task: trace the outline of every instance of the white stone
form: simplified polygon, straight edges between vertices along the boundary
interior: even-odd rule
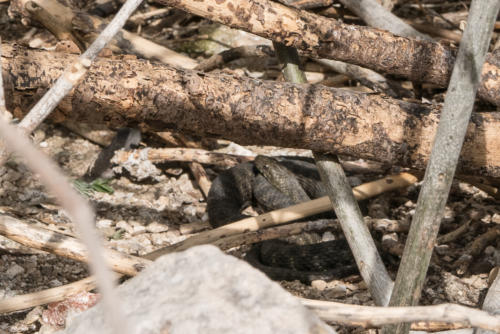
[[[333,329],[321,321],[314,313],[303,306],[298,299],[287,292],[275,282],[270,281],[264,274],[258,271],[245,262],[224,254],[215,246],[206,245],[194,247],[184,252],[169,254],[159,259],[140,274],[119,287],[116,294],[122,298],[115,303],[120,304],[132,332],[137,334],[154,333],[182,334],[189,333],[220,334],[241,334],[245,333],[274,334],[289,334],[296,333],[323,334],[336,333]],[[71,325],[62,333],[70,334],[111,333],[109,323],[105,321],[105,316],[101,303],[79,315],[71,321]]]
[[[168,231],[169,228],[168,225],[160,223],[156,221],[153,221],[145,227],[147,232],[152,233],[159,233]]]
[[[96,227],[99,228],[108,228],[113,226],[113,220],[107,219],[101,219],[96,222]]]

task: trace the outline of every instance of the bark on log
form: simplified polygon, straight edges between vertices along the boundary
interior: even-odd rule
[[[376,94],[359,93],[316,85],[302,85],[280,82],[261,81],[250,78],[219,74],[215,75],[174,68],[141,60],[112,60],[100,58],[92,66],[84,80],[60,105],[61,116],[78,121],[102,123],[115,127],[140,123],[158,130],[173,129],[203,136],[223,137],[242,144],[261,144],[312,149],[319,152],[332,152],[421,169],[425,168],[439,119],[439,109],[428,105],[415,104],[393,99]],[[35,51],[3,44],[2,60],[8,106],[12,111],[16,106],[25,112],[47,87],[51,85],[76,56],[44,51]],[[500,113],[494,112],[486,113],[476,112],[470,122],[458,169],[461,173],[500,177]]]
[[[247,31],[286,45],[295,47],[313,58],[325,58],[343,61],[369,68],[378,72],[407,78],[416,82],[426,82],[445,87],[450,78],[456,54],[456,49],[436,42],[417,40],[396,36],[388,32],[374,28],[343,24],[339,21],[286,6],[267,0],[158,0],[158,2],[187,11],[229,26]],[[482,71],[482,83],[479,96],[500,107],[500,52],[488,56]]]

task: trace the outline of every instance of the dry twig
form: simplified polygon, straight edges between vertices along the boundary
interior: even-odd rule
[[[444,106],[429,162],[406,244],[391,300],[389,305],[396,306],[414,305],[418,303],[442,217],[471,114],[477,89],[480,79],[480,69],[483,64],[490,40],[494,22],[500,7],[499,0],[482,1],[472,0],[467,27],[464,33],[446,97]],[[405,333],[409,332],[409,325],[401,325],[385,327],[383,333]]]
[[[243,162],[251,161],[255,158],[251,156],[234,155],[223,153],[213,152],[201,149],[193,148],[161,148],[157,149],[149,148],[144,149],[138,149],[130,151],[120,151],[116,152],[112,160],[113,163],[120,164],[130,159],[141,159],[148,160],[153,163],[157,163],[169,161],[192,162],[196,162],[202,164],[206,164],[224,166],[234,166]]]
[[[377,305],[381,306],[385,306],[389,301],[392,289],[394,284],[389,275],[364,220],[351,188],[337,157],[326,156],[315,153],[316,163],[323,182],[326,186],[328,196],[338,218],[355,259],[359,270],[369,290]]]
[[[486,312],[472,308],[453,304],[445,304],[429,306],[405,307],[377,307],[354,305],[348,305],[340,303],[312,300],[301,299],[304,305],[314,310],[317,315],[323,320],[342,324],[357,325],[368,327],[399,323],[403,322],[424,321],[457,322],[465,322],[472,326],[496,331],[500,333],[500,318],[489,314]]]
[[[196,181],[205,198],[207,198],[211,185],[211,181],[210,181],[206,172],[203,166],[198,162],[191,161],[188,164],[192,174]],[[199,145],[193,141],[183,135],[179,134],[178,133],[177,137],[181,143],[183,145],[193,149],[198,148]]]
[[[356,1],[350,0],[340,0],[341,3],[352,11],[370,26],[392,32],[396,35],[413,38],[428,40],[433,40],[428,36],[421,33],[413,28],[404,21],[389,11],[376,1],[374,0],[360,0]]]
[[[88,262],[88,252],[86,247],[79,241],[72,237],[29,224],[9,216],[0,215],[0,234],[23,245],[33,248],[42,250],[79,261],[84,262]],[[105,258],[107,263],[112,266],[113,271],[127,275],[135,275],[149,264],[149,261],[141,258],[128,255],[112,250],[108,250],[100,252],[100,256]]]
[[[207,72],[220,67],[225,64],[233,60],[241,58],[250,57],[266,57],[274,56],[274,52],[269,46],[265,45],[249,45],[247,46],[242,46],[226,50],[207,59],[200,63],[195,69],[196,70],[203,71]]]
[[[94,275],[84,279],[68,284],[61,286],[32,293],[25,294],[12,297],[6,299],[0,300],[0,314],[8,313],[30,308],[33,307],[63,300],[82,291],[90,291],[96,288],[95,279]]]
[[[340,230],[339,225],[334,220],[330,220],[319,220],[294,223],[281,226],[271,227],[262,230],[246,232],[231,236],[223,237],[211,243],[223,250],[229,249],[243,245],[251,244],[263,241],[300,234],[301,233],[328,229],[331,230],[335,228]]]
[[[453,265],[459,273],[465,273],[472,262],[486,247],[486,246],[494,241],[500,237],[500,225],[496,225],[488,229],[485,233],[484,233],[475,238],[472,242],[468,244],[465,252],[455,261]]]

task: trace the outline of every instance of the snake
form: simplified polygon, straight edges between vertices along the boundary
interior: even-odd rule
[[[319,173],[315,165],[306,159],[285,157],[275,158],[262,155],[258,155],[253,162],[245,162],[222,172],[214,179],[207,197],[207,209],[210,225],[214,228],[248,217],[242,213],[246,208],[255,204],[266,210],[280,209],[312,199],[326,196],[326,187],[322,184]],[[270,279],[289,281],[298,280],[309,285],[313,280],[323,280],[328,281],[345,277],[358,272],[351,252],[345,239],[339,239],[306,245],[299,245],[281,240],[268,240],[254,244],[244,257],[251,265],[265,273]]]

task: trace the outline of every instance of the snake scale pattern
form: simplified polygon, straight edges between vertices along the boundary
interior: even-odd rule
[[[210,224],[215,228],[248,217],[241,213],[247,207],[256,204],[266,210],[272,210],[279,209],[326,195],[326,191],[321,183],[319,174],[314,163],[298,158],[283,158],[279,160],[264,156],[257,156],[254,162],[242,163],[219,174],[212,184],[207,201],[207,208]],[[319,279],[330,280],[347,276],[358,272],[351,252],[345,240],[342,239],[307,245],[298,245],[279,240],[270,240],[255,244],[245,257],[248,262],[275,280],[299,280],[306,283]]]

